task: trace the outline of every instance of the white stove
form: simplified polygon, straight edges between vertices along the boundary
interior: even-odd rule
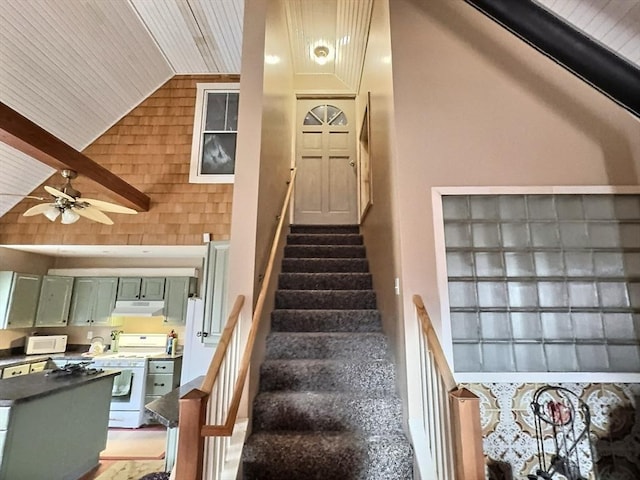
[[[144,418],[144,409],[148,358],[164,354],[168,338],[167,334],[120,334],[118,352],[110,352],[94,357],[94,367],[109,370],[120,370],[121,374],[115,377],[110,408],[109,427],[136,428],[142,425]]]

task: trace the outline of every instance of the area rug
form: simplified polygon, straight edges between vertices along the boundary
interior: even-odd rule
[[[101,452],[100,459],[107,460],[148,459],[164,459],[166,439],[166,430],[162,429],[148,429],[142,428],[133,430],[127,429],[110,429],[108,433],[107,445],[106,449]]]
[[[164,467],[164,460],[154,460],[152,461],[119,461],[115,463],[95,479],[98,480],[136,480],[147,477],[149,475],[153,475],[157,472],[161,471]]]

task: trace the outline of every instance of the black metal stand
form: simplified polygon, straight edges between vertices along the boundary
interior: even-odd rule
[[[588,406],[575,394],[564,387],[550,386],[543,386],[536,391],[531,405],[535,418],[535,422],[539,467],[535,475],[528,475],[529,480],[551,480],[557,478],[569,480],[586,480],[590,470],[580,463],[579,450],[589,450],[593,459],[593,451],[589,434],[590,424],[590,412]],[[551,434],[547,434],[547,438],[551,437],[554,442],[548,442],[545,447],[545,427],[551,427]]]

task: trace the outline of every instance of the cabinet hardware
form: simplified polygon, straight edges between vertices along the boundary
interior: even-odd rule
[[[163,383],[159,383],[161,384],[157,383],[154,383],[154,386],[165,386],[165,384]]]

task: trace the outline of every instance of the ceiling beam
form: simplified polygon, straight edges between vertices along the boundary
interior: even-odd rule
[[[122,204],[140,211],[149,211],[150,197],[140,191],[90,158],[75,149],[6,105],[0,101],[0,141],[30,156],[55,169],[71,169],[114,193]]]

